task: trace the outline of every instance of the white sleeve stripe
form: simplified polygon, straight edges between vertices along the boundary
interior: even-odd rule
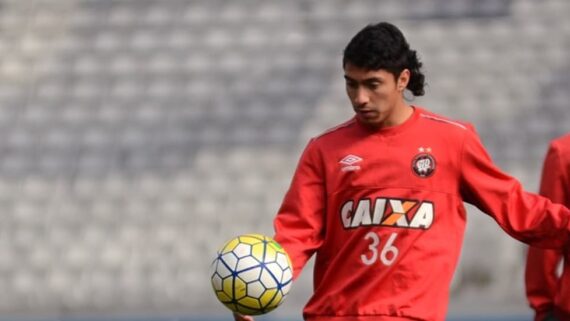
[[[446,123],[454,125],[459,127],[465,130],[467,130],[467,127],[459,123],[445,119],[440,118],[429,115],[424,114],[420,114],[421,116],[422,117]]]

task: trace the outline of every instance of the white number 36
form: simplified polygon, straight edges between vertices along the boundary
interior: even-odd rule
[[[399,253],[399,251],[393,244],[397,236],[397,233],[392,233],[379,252],[380,242],[380,237],[375,232],[370,232],[365,235],[364,239],[371,240],[371,242],[368,247],[368,253],[361,255],[361,259],[364,264],[368,265],[372,265],[379,259],[384,265],[389,266],[395,261]]]

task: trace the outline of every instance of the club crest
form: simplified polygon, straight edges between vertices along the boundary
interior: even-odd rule
[[[431,148],[427,148],[419,147],[419,153],[413,158],[412,163],[412,169],[415,175],[422,178],[426,178],[431,176],[434,172],[436,167],[436,163],[435,159],[431,154]]]

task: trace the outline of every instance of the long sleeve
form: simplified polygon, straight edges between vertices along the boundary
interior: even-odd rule
[[[530,247],[528,252],[526,265],[525,276],[526,294],[530,305],[536,312],[537,319],[541,319],[543,315],[553,309],[555,296],[559,285],[559,277],[557,274],[557,269],[562,257],[562,252],[558,250],[548,250]],[[545,158],[543,166],[540,190],[540,194],[546,196],[554,202],[566,205],[570,204],[569,197],[569,179],[568,174],[561,159],[560,152],[556,145],[551,144]]]
[[[547,198],[524,191],[519,181],[499,170],[493,163],[476,134],[471,131],[467,131],[463,148],[461,166],[461,193],[464,200],[476,206],[481,210],[489,215],[511,236],[530,245],[546,248],[561,248],[568,243],[570,228],[570,210],[561,205],[553,203]]]
[[[305,149],[297,166],[290,188],[286,194],[278,213],[274,221],[275,235],[275,240],[285,248],[293,264],[294,278],[298,277],[303,267],[316,250],[320,247],[323,241],[323,227],[325,204],[324,172],[323,164],[313,139]]]

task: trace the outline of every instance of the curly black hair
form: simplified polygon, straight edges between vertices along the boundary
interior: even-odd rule
[[[421,70],[422,64],[419,60],[416,51],[411,49],[402,32],[395,26],[387,22],[380,22],[380,23],[368,25],[356,34],[350,41],[344,50],[343,59],[343,68],[349,63],[360,68],[371,70],[378,70],[382,69],[391,73],[397,78],[404,69],[410,70],[410,79],[406,89],[411,91],[414,96],[422,96],[424,92],[425,77]]]

